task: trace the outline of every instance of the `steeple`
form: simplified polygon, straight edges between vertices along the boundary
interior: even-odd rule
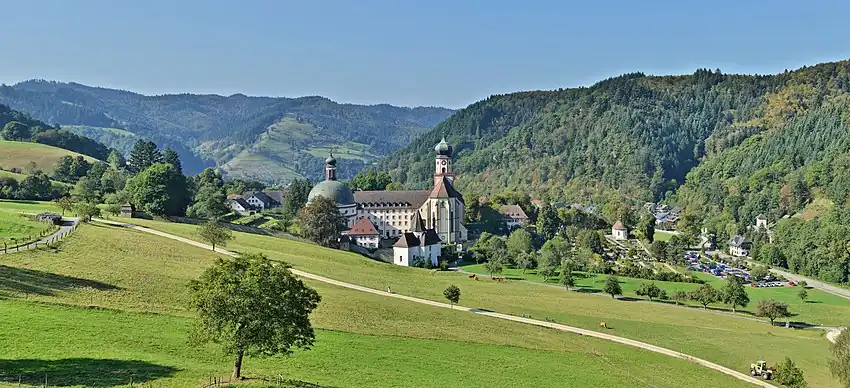
[[[452,182],[455,176],[451,167],[451,157],[453,149],[446,141],[444,136],[441,141],[434,148],[436,155],[435,163],[434,184],[436,186],[442,177],[446,177]]]
[[[332,181],[336,180],[336,160],[333,156],[332,151],[331,151],[328,158],[325,161],[325,180]]]
[[[412,232],[418,235],[420,233],[424,233],[425,231],[425,227],[419,211],[415,211],[414,217],[412,221],[412,226],[410,230]]]

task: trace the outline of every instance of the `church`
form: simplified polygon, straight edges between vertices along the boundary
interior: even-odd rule
[[[419,233],[423,236],[428,235],[427,241],[432,244],[434,239],[428,231],[433,229],[433,233],[443,244],[455,244],[467,241],[467,228],[463,225],[465,205],[462,196],[453,186],[455,175],[452,171],[452,148],[444,139],[435,146],[434,182],[431,190],[368,191],[352,191],[342,183],[336,180],[336,159],[331,155],[325,162],[325,180],[315,185],[309,194],[308,201],[319,195],[334,199],[340,212],[348,221],[349,228],[353,227],[360,219],[368,219],[377,229],[380,237],[385,240],[396,239],[412,242],[413,233]]]

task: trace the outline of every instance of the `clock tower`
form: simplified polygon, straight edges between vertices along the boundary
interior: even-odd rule
[[[434,180],[435,185],[439,182],[442,177],[446,177],[452,184],[456,175],[452,171],[451,164],[452,148],[446,141],[444,137],[434,148],[436,153]]]

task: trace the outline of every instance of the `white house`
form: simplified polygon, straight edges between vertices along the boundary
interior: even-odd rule
[[[244,198],[240,197],[229,200],[231,209],[239,214],[244,215],[248,215],[253,213],[254,207],[249,204]]]
[[[408,266],[412,266],[417,258],[421,258],[429,261],[434,266],[438,266],[441,253],[440,237],[434,229],[426,229],[420,215],[417,211],[414,216],[412,229],[408,232],[403,233],[398,240],[393,246],[393,263],[397,265]]]
[[[616,241],[617,240],[623,241],[628,240],[628,229],[623,225],[621,221],[617,220],[612,228],[612,235]]]
[[[502,205],[499,210],[503,217],[503,221],[508,229],[513,229],[519,226],[523,226],[527,224],[529,220],[529,218],[524,211],[519,205]]]
[[[740,235],[735,235],[730,239],[729,244],[729,251],[730,255],[737,257],[745,257],[749,255],[749,251],[751,244],[746,238]]]
[[[374,224],[367,218],[359,218],[351,229],[343,233],[346,236],[348,236],[350,242],[365,248],[378,248],[379,245],[380,235]]]

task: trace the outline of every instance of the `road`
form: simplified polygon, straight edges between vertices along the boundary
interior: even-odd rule
[[[850,290],[842,288],[822,282],[818,280],[771,267],[769,271],[775,274],[779,275],[796,282],[805,281],[808,287],[810,287],[824,291],[846,299],[850,299]],[[716,251],[708,252],[707,250],[706,255],[711,255],[716,254],[720,257],[726,259],[732,258],[733,257],[721,251]],[[759,265],[763,266],[763,264],[747,258],[743,258],[749,266]]]
[[[823,282],[800,275],[795,274],[785,271],[773,268],[770,268],[771,272],[782,276],[788,279],[796,282],[805,281],[808,287],[812,287],[850,300],[850,290],[831,285]],[[762,265],[750,260],[747,260],[748,264],[753,265]]]
[[[64,218],[58,231],[37,241],[15,248],[8,248],[7,253],[10,254],[33,249],[40,245],[45,245],[49,242],[52,242],[56,240],[58,236],[67,234],[71,232],[79,221],[79,218]],[[6,253],[0,247],[0,254]]]
[[[717,371],[746,382],[766,388],[775,388],[775,386],[754,377],[714,363],[679,352],[654,345],[626,338],[595,331],[549,322],[456,305],[452,305],[440,302],[387,292],[336,280],[294,269],[289,269],[294,275],[350,289],[382,296],[395,298],[436,307],[451,309],[516,322],[539,326],[615,342],[626,345],[685,360]],[[210,245],[156,230],[127,223],[96,219],[96,221],[107,224],[124,227],[172,239],[201,248],[211,250]],[[220,248],[215,248],[215,252],[234,257],[239,254]]]

